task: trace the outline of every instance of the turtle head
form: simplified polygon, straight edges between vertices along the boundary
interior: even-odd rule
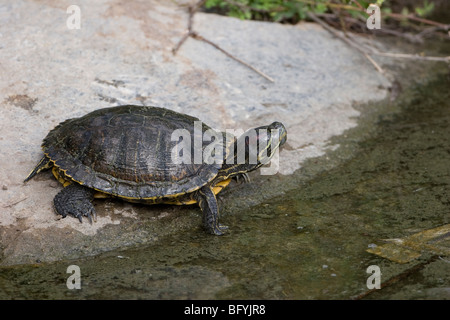
[[[252,153],[251,146],[248,147],[249,164],[254,164],[258,165],[253,169],[256,169],[265,164],[269,163],[272,158],[278,150],[278,148],[286,142],[287,138],[287,133],[286,129],[282,123],[278,122],[274,122],[267,126],[258,127],[252,130],[256,132],[256,141],[254,142],[257,147],[258,152],[256,158],[257,160],[255,164],[251,159]]]
[[[272,124],[249,129],[234,141],[234,151],[226,158],[226,168],[229,176],[241,174],[255,170],[268,163],[276,153],[279,147],[283,145],[287,139],[287,131],[283,124],[279,122],[273,122]]]

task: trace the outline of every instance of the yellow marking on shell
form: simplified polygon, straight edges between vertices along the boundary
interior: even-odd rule
[[[197,201],[192,199],[187,201],[183,201],[175,199],[176,200],[169,200],[161,202],[164,204],[179,205],[189,205],[197,203]]]
[[[176,199],[172,200],[167,200],[161,203],[167,204],[178,205],[187,205],[196,204],[197,202],[196,200],[192,199],[185,201],[183,201],[179,199]],[[231,178],[229,179],[218,182],[213,188],[213,191],[216,196],[220,191],[221,191],[231,182]]]
[[[102,199],[109,198],[112,196],[110,195],[109,195],[103,192],[97,191],[98,192],[94,193],[94,198],[98,199]]]
[[[94,198],[107,198],[112,196],[131,201],[132,202],[148,201],[149,204],[160,203],[178,205],[188,205],[197,203],[197,201],[192,199],[187,201],[182,201],[178,198],[186,194],[185,192],[180,193],[171,195],[164,196],[174,200],[166,200],[161,202],[157,201],[160,197],[139,198],[133,197],[128,197],[105,192],[96,188],[91,188],[97,191],[94,195]],[[44,153],[50,160],[53,164],[52,172],[56,179],[65,187],[69,185],[73,182],[78,182],[81,186],[85,184],[75,179],[66,172],[67,170],[62,169],[51,159],[47,153]],[[217,194],[231,182],[231,178],[226,178],[228,179],[218,182],[213,188],[214,194]],[[67,180],[59,174],[59,170],[63,172],[65,177],[69,178],[72,180]],[[200,186],[190,191],[190,192],[194,192],[201,188]]]
[[[72,183],[72,181],[64,179],[59,173],[59,167],[53,165],[52,172],[55,177],[63,186],[64,187],[66,187]]]

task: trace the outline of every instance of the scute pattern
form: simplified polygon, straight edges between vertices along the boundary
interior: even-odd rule
[[[45,154],[64,172],[66,177],[74,180],[85,186],[116,196],[131,199],[142,199],[174,196],[195,191],[214,179],[221,166],[217,164],[173,164],[170,153],[177,142],[170,139],[174,129],[185,129],[193,135],[196,118],[162,108],[133,106],[125,106],[101,109],[82,117],[65,121],[49,132],[42,145]],[[203,124],[203,132],[210,128]],[[208,144],[204,143],[203,148]]]

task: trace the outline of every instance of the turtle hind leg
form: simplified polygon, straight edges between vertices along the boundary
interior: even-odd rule
[[[81,185],[77,183],[73,183],[68,186],[64,188],[55,196],[54,201],[54,206],[57,213],[64,217],[65,217],[69,214],[79,219],[81,223],[83,215],[88,218],[91,224],[92,222],[92,217],[96,221],[96,213],[92,201],[93,200],[95,191]]]
[[[32,178],[37,174],[43,170],[48,169],[53,166],[53,164],[51,160],[45,154],[43,157],[36,166],[29,174],[26,178],[25,177],[24,183],[28,181]]]
[[[211,187],[208,185],[197,191],[197,201],[199,205],[203,212],[203,224],[206,230],[210,233],[216,235],[223,235],[223,231],[229,228],[218,223],[219,217],[219,213],[217,201],[214,192]]]

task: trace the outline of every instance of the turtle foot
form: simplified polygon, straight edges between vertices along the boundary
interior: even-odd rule
[[[72,184],[66,187],[55,196],[54,201],[54,205],[56,212],[64,218],[68,215],[71,215],[78,219],[81,223],[83,216],[87,217],[90,223],[92,223],[92,219],[96,220],[96,213],[93,205],[91,201],[93,200],[93,191],[90,189],[82,186],[75,183]]]
[[[210,234],[217,235],[219,236],[223,235],[228,228],[229,227],[221,224],[217,225],[219,226],[212,226],[207,228]]]

